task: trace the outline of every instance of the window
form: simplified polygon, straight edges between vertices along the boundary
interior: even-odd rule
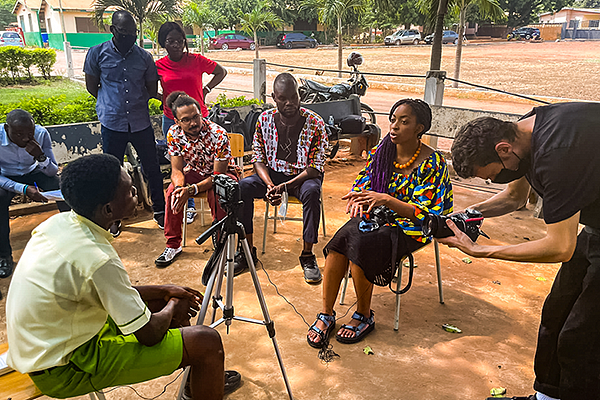
[[[590,20],[589,23],[589,27],[592,28],[596,28],[600,27],[600,20]]]
[[[79,33],[99,33],[100,31],[98,27],[93,21],[91,18],[87,17],[75,17],[76,31]]]
[[[26,31],[26,29],[24,17],[23,15],[20,15],[19,18],[21,29],[24,31]]]
[[[49,17],[46,21],[46,28],[48,33],[52,33],[52,29],[51,20]]]
[[[32,18],[31,14],[28,14],[29,31],[31,32],[35,31],[33,29],[33,25]]]
[[[6,32],[1,36],[4,38],[17,39],[21,37],[16,33],[14,32]]]
[[[574,20],[570,20],[569,23],[569,29],[573,29],[578,28],[579,24],[577,23],[580,21]]]

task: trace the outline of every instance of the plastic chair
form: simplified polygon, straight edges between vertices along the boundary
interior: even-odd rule
[[[441,265],[439,251],[439,245],[435,239],[433,241],[434,247],[437,276],[438,289],[440,301],[440,304],[444,304],[441,274]],[[403,264],[407,257],[410,263],[414,263],[412,257],[404,256],[399,262],[397,270],[397,275],[396,292],[400,291],[401,288]],[[397,293],[396,296],[395,319],[394,324],[394,330],[398,332],[399,326],[400,304],[400,298],[401,294]],[[350,270],[349,268],[343,282],[342,291],[339,304],[343,305],[350,275]],[[412,269],[415,265],[409,265]],[[421,250],[425,246],[416,251]]]
[[[274,211],[273,216],[269,216],[269,212],[270,204],[266,201],[264,221],[263,236],[263,241],[262,254],[264,254],[266,250],[266,246],[267,228],[268,220],[274,220],[274,228],[273,233],[276,233],[277,223],[277,213],[278,207],[274,205]],[[323,189],[321,188],[320,198],[321,200],[321,217],[323,233],[323,236],[326,237],[326,223],[324,206],[323,197]],[[288,195],[288,205],[294,204],[302,206],[302,202],[294,196]],[[303,221],[303,218],[297,217],[286,217],[285,220],[288,221]]]
[[[237,166],[240,167],[241,173],[241,178],[243,178],[243,167],[244,145],[244,137],[242,134],[234,133],[228,133],[228,137],[229,137],[231,154]],[[206,192],[202,192],[197,195],[192,197],[200,200],[200,208],[198,212],[200,216],[200,222],[203,227],[205,224],[205,213],[210,213],[210,208],[205,206]],[[187,227],[187,220],[186,216],[187,212],[187,201],[183,213],[182,247],[186,247]]]

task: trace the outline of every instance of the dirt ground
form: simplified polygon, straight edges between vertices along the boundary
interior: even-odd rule
[[[376,288],[372,299],[378,328],[361,344],[345,345],[333,341],[333,350],[341,356],[329,364],[322,363],[305,339],[307,327],[301,315],[310,325],[321,308],[321,285],[306,285],[297,259],[302,247],[300,222],[287,221],[273,234],[271,221],[267,238],[267,253],[259,256],[265,271],[258,273],[271,317],[274,321],[281,352],[295,399],[451,399],[484,399],[492,387],[506,387],[510,396],[532,394],[533,362],[541,305],[552,284],[558,265],[519,263],[480,259],[467,260],[461,251],[440,246],[445,304],[439,303],[435,272],[433,245],[416,252],[417,267],[412,289],[403,296],[399,332],[393,330],[395,296],[386,288]],[[470,44],[464,49],[461,79],[525,94],[596,100],[599,84],[594,75],[598,68],[600,42],[500,43]],[[193,240],[205,229],[198,220],[189,226],[188,247],[174,264],[163,270],[155,268],[154,260],[164,249],[164,237],[147,212],[142,211],[126,222],[124,231],[114,244],[135,284],[171,283],[189,285],[203,290],[200,276],[213,248],[208,243],[198,247]],[[271,342],[264,327],[234,321],[228,335],[224,326],[219,327],[226,350],[226,367],[242,372],[243,384],[229,399],[286,399],[287,395]],[[327,165],[324,185],[327,237],[320,237],[315,249],[320,267],[324,266],[322,249],[332,235],[347,219],[341,197],[349,188],[364,161],[343,154]],[[359,49],[366,61],[364,71],[371,71],[423,74],[427,71],[431,47],[423,46]],[[532,217],[533,205],[526,209],[486,221],[483,228],[492,239],[479,238],[483,243],[510,244],[542,238],[546,234],[543,221]],[[504,97],[485,96],[468,90],[446,90],[444,105],[510,112],[527,112],[533,104]],[[270,62],[331,68],[336,67],[335,48],[295,50],[263,49],[260,54]],[[394,101],[401,97],[422,95],[422,81],[403,82],[403,86],[393,86],[390,91],[374,84],[364,99],[378,111],[386,112]],[[260,319],[260,311],[249,273],[235,278],[234,304],[237,315]],[[21,255],[33,228],[53,213],[49,212],[11,219],[11,240],[16,261]],[[490,196],[500,188],[477,181],[481,189],[464,186],[465,181],[454,181],[455,208],[459,210]],[[145,398],[158,395],[166,384],[176,379],[161,398],[174,398],[179,382],[177,374],[134,386]],[[251,90],[251,78],[241,70],[228,75],[221,87]],[[220,60],[252,60],[253,51],[209,52],[208,57]],[[255,243],[262,244],[264,202],[255,201]],[[344,305],[337,305],[338,326],[350,317],[342,317],[355,300],[354,290],[350,288]],[[139,399],[130,388],[118,388],[106,395],[108,399]],[[455,46],[444,46],[443,70],[452,71]],[[5,300],[0,300],[0,342],[6,341]],[[75,73],[80,73],[85,53],[75,51]],[[444,331],[441,326],[447,323],[459,327],[464,333],[456,334]],[[0,292],[6,295],[11,278],[0,280]],[[276,292],[276,287],[294,306],[298,313]],[[366,355],[362,349],[368,345],[373,349],[374,355]],[[63,57],[59,55],[57,69],[64,68]],[[300,215],[299,207],[291,207],[290,214]]]
[[[416,253],[417,268],[412,289],[403,296],[399,332],[393,331],[394,295],[386,288],[375,288],[373,303],[377,324],[375,331],[361,344],[345,345],[333,341],[333,350],[341,356],[327,366],[318,359],[316,350],[309,347],[305,338],[307,327],[300,316],[276,293],[275,286],[295,307],[308,323],[312,323],[321,306],[321,285],[309,285],[304,282],[298,260],[301,249],[301,224],[290,220],[279,226],[275,235],[270,222],[266,254],[259,256],[273,283],[259,270],[259,276],[271,317],[275,322],[278,341],[295,399],[483,399],[492,387],[507,387],[511,395],[530,393],[533,378],[532,364],[541,304],[551,285],[558,265],[524,264],[478,259],[466,264],[464,253],[441,246],[442,272],[445,304],[439,304],[435,272],[433,246],[428,246]],[[166,269],[157,269],[153,262],[164,248],[163,234],[152,221],[149,213],[142,211],[136,217],[126,221],[123,233],[114,243],[131,277],[133,284],[175,283],[202,289],[201,272],[211,253],[211,245],[198,246],[193,241],[205,228],[197,221],[191,224],[188,245],[180,258]],[[226,350],[226,368],[240,370],[243,376],[243,386],[227,398],[234,399],[283,399],[287,397],[272,345],[263,327],[234,321],[228,336],[224,326],[219,326]],[[315,249],[320,267],[324,265],[322,250],[328,239],[347,219],[341,197],[347,190],[364,161],[352,158],[343,158],[327,165],[324,185],[327,238],[320,237]],[[513,243],[538,239],[544,235],[544,222],[532,218],[530,208],[485,222],[484,230],[493,240],[479,239],[494,244]],[[235,279],[234,304],[237,315],[260,319],[260,311],[248,272]],[[11,220],[11,235],[15,258],[19,258],[33,228],[53,213],[44,213]],[[459,210],[492,194],[466,188],[455,184],[455,207]],[[134,386],[144,397],[153,397],[162,391],[163,386],[175,378],[175,375]],[[264,203],[256,200],[255,239],[257,244],[262,243]],[[119,388],[108,394],[108,399],[138,399],[130,388]],[[3,299],[0,303],[0,342],[7,340]],[[355,300],[354,289],[349,289],[345,305],[335,307],[341,317]],[[456,334],[445,332],[441,326],[447,323],[460,327],[464,333]],[[179,380],[167,389],[163,398],[174,398]],[[5,295],[11,279],[2,279],[0,290]],[[366,355],[362,349],[368,345],[373,349],[374,355]],[[487,192],[498,190],[479,182]],[[347,316],[340,318],[338,325],[349,320]],[[299,206],[289,210],[300,215]]]

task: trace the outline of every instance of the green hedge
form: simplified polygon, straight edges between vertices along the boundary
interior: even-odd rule
[[[21,77],[26,76],[31,79],[32,78],[31,67],[34,65],[45,79],[49,79],[53,66],[56,61],[56,53],[54,49],[45,49],[41,48],[31,49],[26,49],[15,46],[5,46],[0,48],[0,79],[5,82],[14,81]]]
[[[17,103],[0,104],[0,123],[5,122],[7,114],[11,111],[18,108],[25,110],[31,113],[36,123],[44,126],[94,121],[98,120],[95,108],[96,104],[96,100],[91,96],[87,95],[82,95],[67,103],[64,95],[46,97],[34,96],[27,97]],[[152,98],[149,102],[150,115],[157,115],[162,114],[160,107],[161,102]]]

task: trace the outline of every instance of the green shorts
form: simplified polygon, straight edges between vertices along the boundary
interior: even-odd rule
[[[151,347],[145,346],[139,343],[133,334],[125,336],[121,334],[113,320],[109,317],[106,323],[97,335],[74,351],[68,364],[29,374],[34,383],[44,395],[56,398],[66,398],[80,396],[109,387],[136,383],[150,380],[161,376],[168,375],[175,371],[181,363],[183,352],[183,342],[181,332],[177,329],[169,329],[161,342]]]

